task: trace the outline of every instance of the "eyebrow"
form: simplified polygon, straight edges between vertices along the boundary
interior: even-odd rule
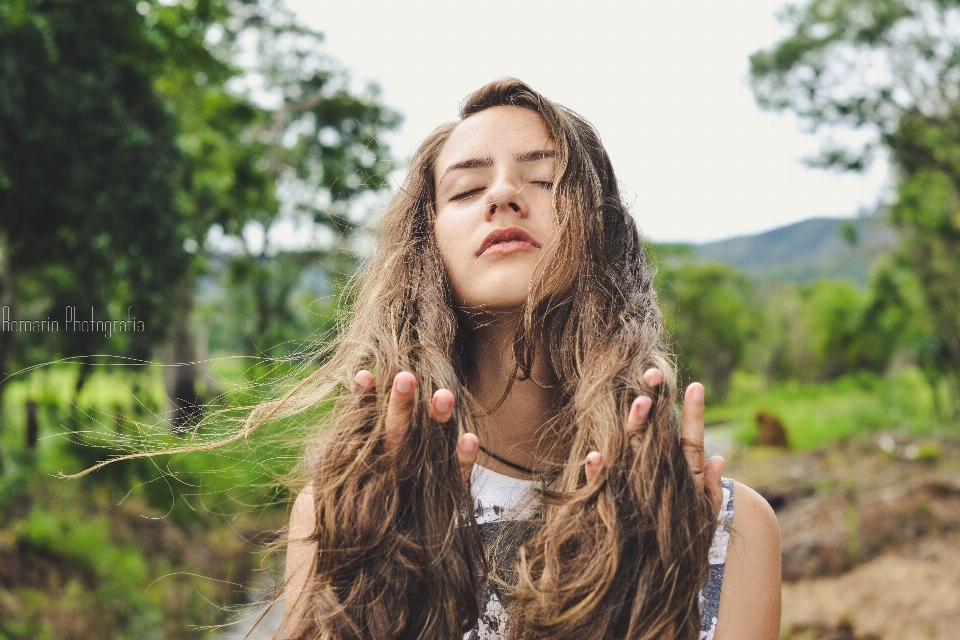
[[[531,162],[548,158],[552,158],[556,156],[556,150],[536,150],[518,154],[517,153],[514,157],[517,163],[522,163]]]
[[[445,170],[438,183],[442,181],[446,174],[453,170],[481,168],[489,167],[493,165],[493,160],[489,157],[484,158],[473,158],[461,161],[452,165]],[[532,162],[555,157],[557,152],[554,150],[534,150],[516,154],[514,156],[515,161],[519,164]]]

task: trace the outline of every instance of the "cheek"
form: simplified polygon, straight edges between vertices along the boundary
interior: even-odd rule
[[[558,227],[556,220],[555,220],[552,215],[543,220],[540,226],[540,237],[545,248],[553,244],[557,235]]]
[[[457,267],[458,259],[458,253],[462,251],[463,237],[462,232],[451,218],[438,216],[434,224],[434,236],[440,256],[447,270],[448,276],[452,276]]]
[[[470,227],[455,216],[437,216],[434,225],[434,237],[446,274],[454,304],[459,305],[467,304],[467,300],[470,296],[472,277],[472,264],[474,257],[469,250],[470,240],[469,235]]]

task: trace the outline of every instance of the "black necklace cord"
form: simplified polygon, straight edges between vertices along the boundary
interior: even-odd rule
[[[531,475],[539,475],[539,472],[509,460],[494,453],[489,450],[480,444],[479,449],[488,456],[505,465],[518,471]]]

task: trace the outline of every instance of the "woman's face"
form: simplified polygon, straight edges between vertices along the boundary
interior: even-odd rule
[[[556,225],[551,196],[556,166],[555,145],[539,115],[529,109],[508,106],[486,109],[462,121],[448,138],[438,158],[434,176],[437,198],[434,230],[441,255],[451,281],[456,304],[465,308],[482,308],[493,311],[515,310],[526,302],[535,268],[555,235]]]

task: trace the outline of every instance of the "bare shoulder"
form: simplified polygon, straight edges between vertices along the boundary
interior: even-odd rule
[[[316,509],[311,485],[307,485],[296,498],[292,508],[289,528],[285,578],[285,593],[288,616],[297,615],[297,605],[300,601],[300,596],[306,584],[308,575],[314,562],[316,553],[316,544],[309,539],[314,533],[316,525]]]
[[[760,640],[776,640],[779,636],[781,598],[780,535],[778,522],[772,509],[765,499],[752,489],[740,483],[736,483],[734,494],[734,513],[726,559],[715,640],[733,640],[739,638],[748,638]]]
[[[761,553],[765,550],[779,553],[780,541],[779,525],[774,511],[761,495],[746,485],[736,482],[734,493],[734,512],[730,550],[751,553]]]
[[[314,500],[314,495],[312,485],[308,484],[298,495],[294,502],[291,513],[289,535],[289,540],[292,541],[306,537],[312,534],[315,526],[316,518],[316,514]]]

